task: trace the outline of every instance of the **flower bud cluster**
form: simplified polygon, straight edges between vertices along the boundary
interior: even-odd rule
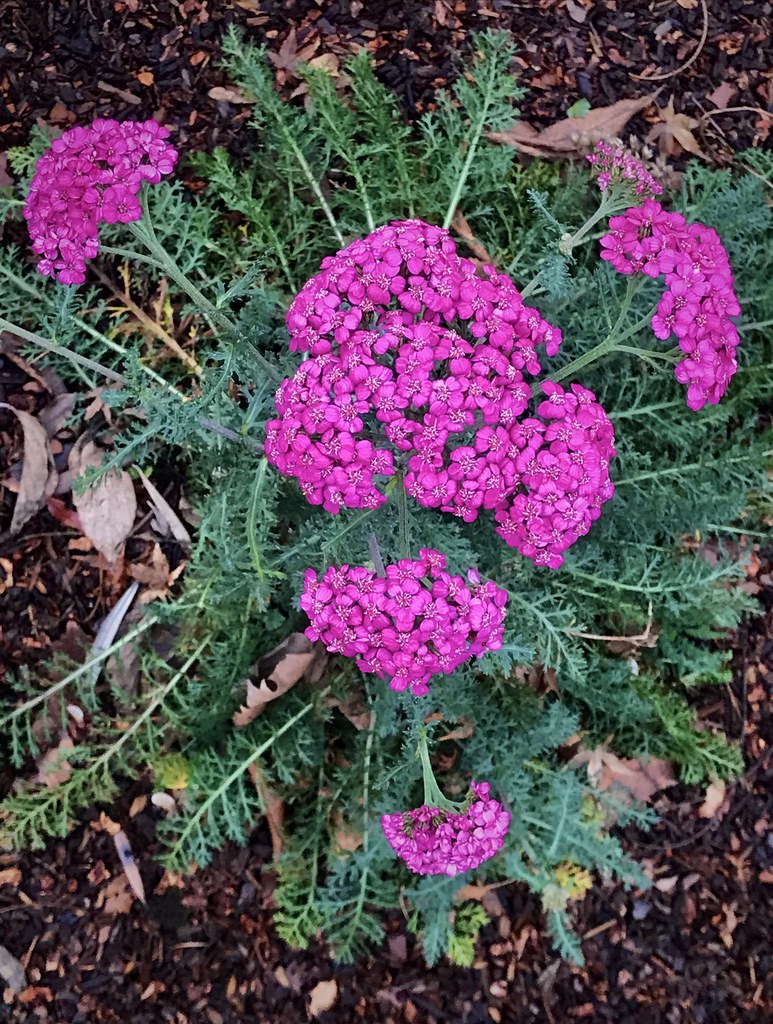
[[[611,186],[627,185],[636,194],[642,196],[654,196],[663,192],[662,187],[640,162],[620,146],[614,146],[601,141],[596,144],[595,151],[586,158],[594,167],[597,183],[601,191],[605,191]]]
[[[98,227],[100,223],[125,223],[141,219],[141,208],[137,197],[143,182],[156,183],[173,171],[178,153],[166,140],[169,130],[152,120],[141,122],[118,122],[114,120],[96,120],[88,127],[74,127],[55,140],[37,163],[24,210],[34,251],[42,257],[37,270],[63,284],[80,284],[85,280],[87,259],[95,257],[98,250]]]
[[[679,347],[686,357],[675,368],[676,379],[687,387],[687,406],[698,411],[707,403],[718,404],[737,368],[736,352],[740,339],[737,329],[731,318],[740,314],[741,308],[734,290],[734,280],[726,251],[716,231],[701,224],[688,224],[682,214],[665,211],[657,201],[647,199],[641,207],[632,208],[609,221],[610,232],[601,240],[602,258],[623,274],[643,273],[654,278],[664,276],[666,287],[652,322],[653,333],[662,341],[676,334]]]

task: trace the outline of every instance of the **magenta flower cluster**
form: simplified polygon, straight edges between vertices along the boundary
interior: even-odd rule
[[[266,455],[280,471],[297,479],[308,501],[336,514],[341,507],[376,508],[386,500],[376,478],[395,474],[399,458],[407,491],[418,503],[474,522],[481,510],[493,511],[502,538],[541,565],[560,566],[563,553],[590,525],[613,492],[608,470],[614,452],[611,424],[591,393],[575,385],[570,392],[548,381],[536,414],[549,422],[527,416],[533,390],[524,377],[541,372],[538,348],[553,356],[561,343],[560,332],[524,303],[509,277],[460,257],[447,231],[418,221],[391,223],[322,262],[322,272],[305,284],[286,316],[292,347],[311,353],[293,377],[284,381],[275,400],[280,417],[267,423]]]
[[[490,799],[490,784],[471,782],[470,805],[457,814],[426,805],[406,812],[399,812],[382,816],[382,828],[391,847],[414,873],[428,875],[443,874],[453,876],[475,868],[496,854],[502,846],[509,826],[510,816],[498,801]]]
[[[656,201],[649,199],[640,207],[632,208],[609,220],[610,232],[601,240],[602,258],[623,274],[643,273],[654,278],[664,276],[666,286],[651,325],[657,338],[664,340],[675,334],[680,348],[686,357],[675,368],[676,379],[687,387],[687,406],[698,411],[707,403],[718,404],[737,368],[736,352],[740,338],[732,317],[740,315],[741,309],[734,288],[733,276],[727,254],[717,233],[702,224],[688,224],[681,214],[667,211]]]
[[[390,687],[398,692],[409,688],[414,695],[426,695],[432,674],[449,674],[465,660],[501,648],[507,594],[491,582],[468,582],[445,571],[445,556],[431,549],[421,549],[418,560],[404,559],[387,566],[383,577],[364,567],[330,566],[320,580],[312,569],[306,570],[300,606],[312,622],[305,635],[312,641],[321,640],[330,651],[354,658],[361,671],[390,678]]]
[[[98,224],[137,221],[142,215],[137,195],[143,182],[155,183],[173,171],[178,153],[166,140],[169,130],[152,120],[141,122],[118,122],[114,120],[96,120],[88,127],[74,127],[52,142],[50,149],[38,160],[24,210],[34,251],[42,257],[37,270],[63,284],[80,284],[85,280],[86,261],[98,253]]]
[[[643,196],[653,196],[662,193],[662,187],[640,162],[620,146],[615,146],[600,140],[597,144],[593,153],[588,155],[586,159],[593,165],[598,185],[601,191],[605,191],[611,186],[627,185],[635,194]]]

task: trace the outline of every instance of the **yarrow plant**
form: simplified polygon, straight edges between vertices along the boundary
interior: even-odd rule
[[[613,734],[620,754],[677,759],[691,782],[711,773],[730,778],[738,761],[718,737],[701,732],[671,681],[720,678],[723,662],[705,643],[707,623],[731,624],[742,605],[723,581],[736,562],[711,563],[686,548],[683,539],[737,523],[746,496],[764,477],[763,447],[736,427],[761,390],[747,373],[713,417],[687,414],[670,373],[675,363],[691,409],[719,401],[736,369],[739,309],[727,254],[715,231],[671,211],[650,171],[622,149],[601,143],[582,173],[514,166],[512,153],[487,141],[513,123],[512,49],[502,36],[477,37],[475,67],[412,135],[362,54],[346,69],[352,95],[343,103],[328,75],[308,71],[309,107],[282,104],[265,59],[228,34],[231,74],[256,103],[256,151],[240,168],[223,153],[189,156],[202,191],[161,183],[178,159],[167,132],[154,123],[103,121],[69,131],[40,154],[24,207],[39,271],[60,285],[107,282],[115,258],[140,311],[162,274],[165,323],[149,336],[139,318],[101,302],[95,286],[84,303],[48,282],[25,288],[18,253],[0,257],[1,329],[50,352],[64,378],[67,358],[112,411],[108,469],[181,455],[199,534],[186,558],[183,590],[48,688],[20,688],[21,700],[0,722],[18,766],[39,761],[50,708],[87,707],[90,713],[69,729],[71,776],[57,788],[24,783],[0,805],[1,842],[28,846],[69,828],[72,810],[113,794],[117,777],[151,771],[157,789],[185,790],[158,826],[170,870],[205,863],[228,838],[241,843],[272,800],[287,804],[276,895],[278,929],[288,941],[302,946],[323,930],[339,957],[350,959],[379,928],[378,910],[407,905],[429,961],[454,947],[455,897],[472,870],[483,880],[515,878],[542,895],[549,925],[564,954],[581,956],[566,917],[569,877],[600,867],[639,885],[646,881],[609,832],[609,820],[645,820],[555,754],[580,732],[589,745]],[[93,687],[101,663],[132,643],[149,686]],[[685,198],[683,208],[718,226],[741,273],[729,187],[712,203]],[[167,659],[152,627],[170,621],[180,649]],[[650,332],[679,340],[679,354],[640,347]],[[579,228],[565,231],[591,193],[598,204]],[[709,439],[722,450],[715,461],[689,455]],[[606,219],[600,262],[590,233]],[[32,333],[36,318],[57,332],[53,341]],[[617,637],[636,665],[611,653]],[[133,239],[131,250],[110,247],[122,235]],[[587,189],[591,166],[600,191]],[[658,646],[638,645],[643,630]]]
[[[173,172],[178,153],[166,140],[170,131],[153,120],[142,122],[123,122],[107,119],[94,121],[89,127],[74,127],[53,141],[50,149],[38,161],[24,210],[34,251],[42,256],[37,268],[40,273],[53,277],[62,284],[81,284],[86,279],[86,260],[96,257],[99,248],[98,231],[100,223],[127,223],[140,220],[142,212],[138,196],[143,183],[156,183]]]

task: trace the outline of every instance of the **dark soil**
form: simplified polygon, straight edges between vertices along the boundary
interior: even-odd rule
[[[680,71],[701,45],[704,0],[488,0],[439,0],[396,4],[383,0],[299,0],[282,4],[266,0],[68,0],[0,0],[0,150],[25,142],[35,119],[64,128],[97,116],[125,118],[156,117],[174,127],[181,149],[224,145],[237,151],[251,142],[242,129],[250,108],[210,97],[211,88],[228,84],[218,65],[218,41],[226,25],[234,24],[282,58],[279,71],[289,93],[298,83],[291,70],[283,76],[280,70],[298,50],[306,60],[329,54],[342,59],[364,46],[373,54],[381,79],[395,91],[410,118],[431,106],[436,89],[455,80],[471,50],[471,32],[489,28],[510,30],[518,47],[515,70],[528,93],[521,106],[525,119],[542,126],[564,117],[573,102],[584,97],[595,107],[649,94],[662,85],[656,102],[662,109],[673,94],[677,111],[701,121],[695,133],[705,153],[724,161],[741,148],[762,144],[770,131],[773,91],[770,43],[773,32],[773,5],[767,0],[730,0],[708,4],[707,36],[694,62]],[[655,107],[646,116],[657,121]]]
[[[348,968],[334,965],[322,945],[301,953],[287,948],[271,929],[271,839],[261,827],[245,849],[226,848],[211,867],[185,879],[164,873],[158,863],[154,809],[142,781],[128,785],[109,813],[129,835],[149,899],[146,907],[130,898],[105,817],[94,807],[71,836],[36,855],[0,855],[0,942],[25,965],[29,986],[16,998],[6,989],[0,1021],[94,1024],[233,1024],[308,1020],[310,994],[319,980],[337,979],[338,998],[320,1022],[452,1022],[668,1024],[762,1024],[773,1019],[773,957],[768,933],[773,913],[773,591],[771,565],[762,552],[747,586],[759,589],[760,612],[733,637],[734,683],[703,692],[700,718],[707,729],[716,723],[742,739],[747,769],[711,818],[697,816],[704,791],[676,786],[660,799],[661,822],[651,833],[627,832],[625,845],[652,870],[655,886],[643,894],[600,881],[575,909],[587,964],[579,969],[554,957],[537,903],[518,886],[496,891],[485,903],[492,916],[473,968],[425,967],[400,915],[385,922],[386,938],[371,960]],[[249,0],[228,4],[202,0],[92,0],[28,3],[0,0],[0,150],[24,142],[37,119],[62,128],[98,116],[156,116],[172,126],[182,147],[249,146],[248,107],[210,98],[210,89],[228,84],[218,65],[218,41],[225,25],[235,23],[285,57],[295,48],[340,57],[367,45],[410,118],[431,106],[436,88],[453,80],[469,51],[471,29],[510,27],[516,39],[523,83],[529,87],[522,114],[538,126],[562,117],[578,97],[599,105],[646,94],[654,85],[632,76],[670,73],[685,63],[701,42],[702,3],[569,0],[410,3],[352,2],[278,4]],[[48,656],[57,644],[72,654],[114,602],[119,585],[72,542],[76,533],[44,511],[16,539],[0,532],[0,688],[8,672]],[[659,106],[674,94],[676,109],[698,119],[713,108],[712,93],[726,83],[724,105],[771,110],[773,4],[729,0],[711,6],[707,39],[693,65],[663,83]],[[705,117],[696,132],[705,153],[722,162],[740,148],[765,142],[771,119],[749,110]],[[60,389],[55,378],[36,376],[21,359],[0,358],[0,400],[38,412]],[[19,456],[18,430],[9,413],[0,412],[0,479]],[[277,69],[285,93],[298,84],[291,70]],[[9,494],[0,508],[0,531],[8,527]]]

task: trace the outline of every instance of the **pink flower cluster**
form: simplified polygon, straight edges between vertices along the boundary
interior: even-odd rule
[[[360,670],[390,678],[390,688],[399,691],[409,688],[416,695],[427,694],[429,677],[437,673],[448,674],[468,659],[501,648],[507,594],[492,582],[467,584],[463,578],[445,572],[445,556],[431,549],[421,549],[418,560],[404,559],[387,566],[383,577],[364,567],[330,566],[320,580],[312,569],[306,570],[300,605],[312,622],[305,635],[312,641],[321,640],[329,651],[356,658]]]
[[[599,188],[603,191],[614,185],[628,185],[637,195],[652,196],[662,193],[662,187],[640,162],[620,146],[613,146],[600,140],[595,147],[595,152],[585,158],[594,166]]]
[[[427,875],[444,874],[454,876],[475,868],[495,855],[503,845],[511,817],[498,801],[490,798],[490,784],[471,782],[470,805],[457,814],[425,805],[409,811],[383,815],[382,828],[391,847],[414,873]]]
[[[602,257],[622,274],[644,273],[654,278],[664,275],[666,287],[651,324],[656,337],[664,341],[673,333],[686,357],[675,368],[676,379],[687,386],[687,406],[698,411],[707,403],[718,404],[737,368],[736,351],[740,338],[731,318],[740,314],[741,309],[733,287],[733,276],[726,251],[716,231],[701,224],[688,224],[681,214],[667,211],[656,201],[649,199],[642,205],[609,220],[610,233],[601,239]]]
[[[65,132],[38,161],[24,210],[34,251],[42,256],[37,268],[40,273],[53,277],[63,284],[79,284],[85,280],[86,260],[98,254],[98,224],[137,221],[142,216],[137,196],[143,182],[156,183],[173,170],[178,154],[165,140],[169,134],[167,129],[153,121],[123,123],[112,120],[96,120],[88,127],[75,127]]]
[[[591,393],[575,386],[570,393],[549,382],[542,386],[548,398],[537,410],[549,423],[525,416],[533,393],[524,375],[540,373],[539,346],[553,356],[561,343],[561,333],[524,304],[511,279],[488,266],[480,274],[472,262],[459,257],[447,232],[417,220],[387,225],[324,261],[322,272],[306,284],[293,303],[287,317],[292,346],[312,354],[280,388],[275,402],[281,417],[266,424],[266,455],[282,473],[297,478],[306,499],[336,514],[341,507],[374,508],[386,501],[374,478],[396,473],[395,453],[401,462],[406,490],[421,504],[474,522],[482,509],[494,512],[505,540],[541,565],[559,566],[562,551],[588,530],[602,503],[613,494],[607,468],[613,452],[611,425]]]

